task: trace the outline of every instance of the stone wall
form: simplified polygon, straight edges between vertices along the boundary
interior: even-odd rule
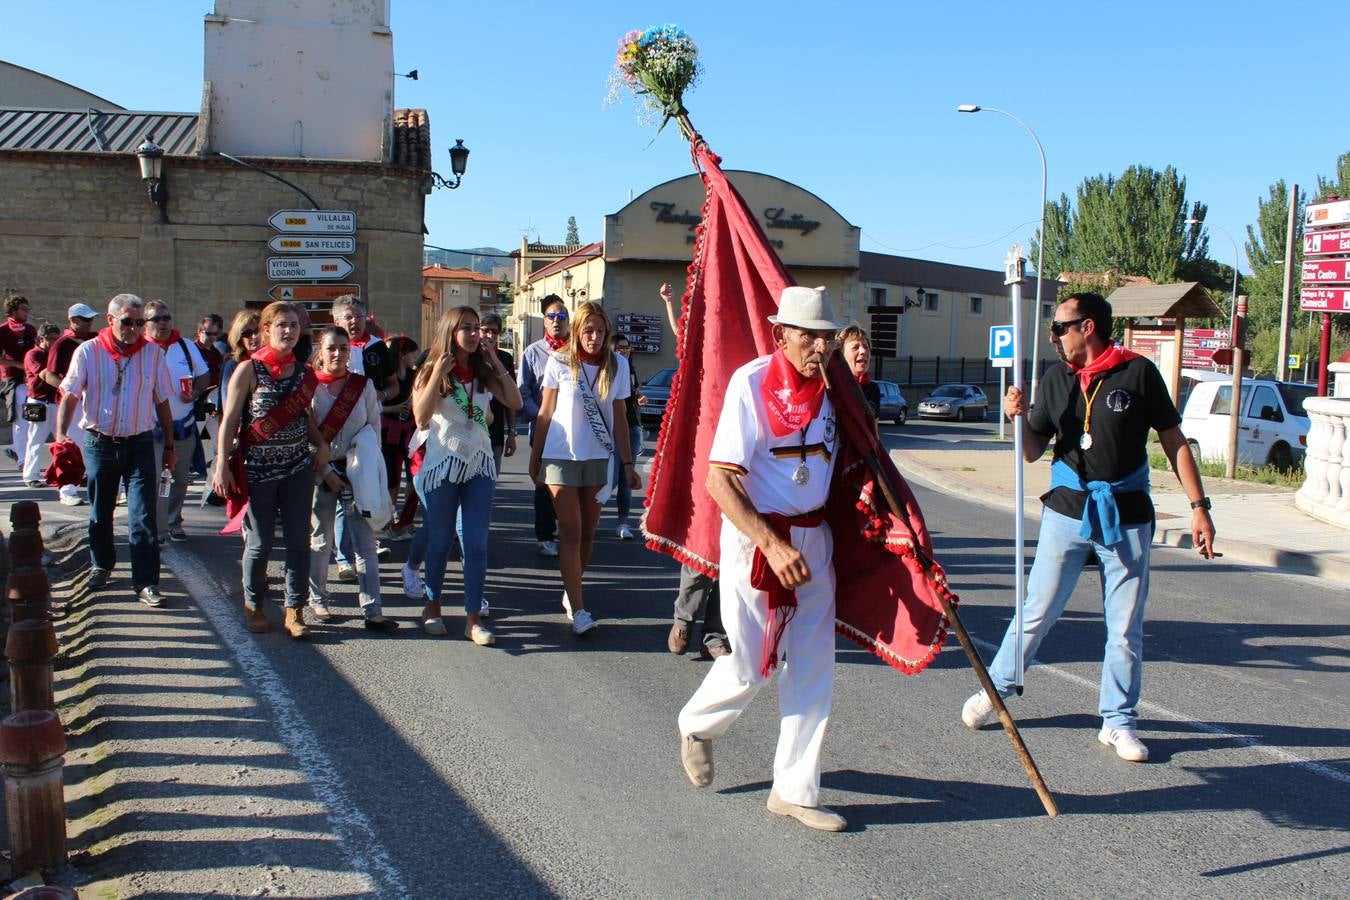
[[[270,283],[266,276],[267,240],[276,234],[266,223],[274,211],[310,206],[298,193],[271,178],[220,159],[168,157],[164,167],[169,196],[167,225],[158,225],[134,156],[100,154],[0,152],[0,287],[21,289],[31,302],[34,317],[64,320],[64,311],[72,302],[85,301],[101,309],[110,296],[123,290],[170,302],[180,328],[191,328],[203,313],[217,312],[228,318],[246,302],[267,302]],[[356,268],[352,278],[386,330],[417,333],[420,325],[423,202],[420,173],[375,164],[269,160],[249,160],[301,186],[324,208],[357,211],[356,252],[347,256]]]

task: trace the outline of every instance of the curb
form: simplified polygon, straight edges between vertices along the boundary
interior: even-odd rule
[[[1324,558],[1316,554],[1290,550],[1224,536],[1220,551],[1227,560],[1276,569],[1285,573],[1311,575],[1350,585],[1350,561]],[[947,492],[981,504],[1011,512],[1015,510],[1015,502],[1001,495],[993,493],[981,483],[933,466],[923,461],[913,450],[892,450],[890,456],[904,474],[923,479]],[[1153,544],[1182,549],[1193,549],[1189,528],[1171,527],[1158,527],[1155,532]],[[1026,515],[1039,521],[1041,505],[1036,497],[1025,500]]]

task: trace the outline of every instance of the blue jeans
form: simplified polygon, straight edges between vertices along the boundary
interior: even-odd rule
[[[1079,537],[1080,521],[1043,508],[1040,531],[1026,593],[1024,612],[1023,665],[1028,667],[1037,648],[1067,604],[1090,552],[1094,551],[1102,565],[1104,617],[1107,635],[1098,706],[1105,725],[1115,728],[1135,728],[1142,681],[1142,630],[1149,583],[1149,557],[1154,524],[1122,526],[1123,540],[1111,547]],[[1003,697],[1013,694],[1015,623],[1011,623],[988,673]]]
[[[280,515],[284,548],[285,604],[287,608],[300,608],[306,603],[310,562],[310,526],[314,487],[314,473],[308,466],[280,480],[249,483],[249,500],[243,560],[243,585],[246,606],[256,609],[266,597],[268,561],[275,537],[276,519]]]
[[[481,611],[486,576],[488,535],[495,479],[479,474],[465,483],[445,482],[427,494],[418,493],[424,508],[422,528],[418,530],[410,546],[407,567],[416,569],[425,563],[424,580],[427,603],[439,603],[455,523],[462,509],[461,543],[465,612],[477,614]]]
[[[328,584],[328,571],[335,542],[335,519],[342,522],[340,496],[320,482],[315,488],[310,546],[309,581],[309,597],[326,605],[329,599]],[[358,598],[364,615],[368,618],[377,617],[382,614],[379,567],[374,534],[365,520],[358,515],[353,515],[346,527],[346,533],[353,545],[359,587]]]
[[[623,465],[625,461],[620,456],[616,445],[614,456],[616,469],[615,482],[617,497],[617,513],[620,524],[627,524],[632,506],[632,490],[628,484],[626,470]],[[632,462],[637,463],[643,451],[643,429],[639,426],[630,426],[630,449],[632,453]]]
[[[149,431],[125,440],[113,440],[90,430],[85,436],[83,451],[91,510],[88,531],[92,566],[110,571],[115,568],[116,556],[113,533],[116,499],[123,479],[127,482],[127,511],[132,580],[135,590],[159,584],[160,558],[156,517],[158,484],[153,433]]]

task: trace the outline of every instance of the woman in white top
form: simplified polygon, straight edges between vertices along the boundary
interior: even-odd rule
[[[346,457],[358,433],[365,428],[372,428],[377,442],[381,421],[381,409],[374,386],[366,376],[349,373],[350,342],[346,331],[336,326],[324,326],[314,336],[315,350],[312,367],[319,382],[312,403],[314,419],[324,433],[337,426],[330,443],[330,463],[318,477],[313,507],[308,608],[318,621],[327,622],[332,615],[328,607],[327,575],[333,551],[337,503],[352,501],[352,487],[347,479]],[[390,634],[399,625],[382,614],[378,559],[374,534],[364,518],[348,514],[346,531],[353,541],[359,588],[359,600],[368,630]],[[341,399],[343,408],[351,407],[344,420],[340,420],[341,410],[333,412]],[[359,379],[362,386],[358,391],[355,379]]]
[[[424,508],[424,528],[418,531],[410,548],[408,566],[415,568],[425,563],[423,629],[431,634],[445,635],[440,599],[448,555],[458,512],[463,511],[462,561],[466,620],[464,635],[478,645],[489,646],[496,638],[480,621],[486,574],[487,541],[496,470],[489,434],[492,398],[511,409],[519,409],[522,402],[518,388],[494,352],[484,353],[480,347],[478,312],[463,305],[446,311],[438,322],[425,364],[417,372],[412,391],[412,412],[419,430],[413,439],[414,452],[420,443],[426,450],[413,482]]]
[[[585,606],[581,580],[590,555],[603,504],[614,481],[608,469],[616,453],[630,487],[641,489],[641,478],[636,469],[626,421],[625,400],[631,392],[627,361],[611,351],[611,325],[600,304],[584,302],[576,310],[573,329],[567,343],[550,357],[543,371],[541,403],[535,425],[529,471],[532,480],[549,487],[559,522],[559,562],[564,585],[563,605],[578,636],[592,630],[597,623]]]

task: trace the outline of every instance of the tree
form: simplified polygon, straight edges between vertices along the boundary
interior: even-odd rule
[[[564,240],[564,244],[569,245],[576,245],[580,244],[580,240],[576,217],[574,216],[568,216],[566,235]]]
[[[1289,188],[1282,178],[1269,188],[1267,197],[1258,200],[1258,215],[1255,225],[1248,225],[1244,248],[1253,273],[1242,282],[1248,296],[1248,331],[1253,334],[1267,330],[1278,331],[1283,291],[1289,197]],[[1294,273],[1301,272],[1302,225],[1302,206],[1301,202],[1295,214]],[[1297,309],[1297,283],[1290,305]],[[1269,367],[1274,368],[1273,347]]]

